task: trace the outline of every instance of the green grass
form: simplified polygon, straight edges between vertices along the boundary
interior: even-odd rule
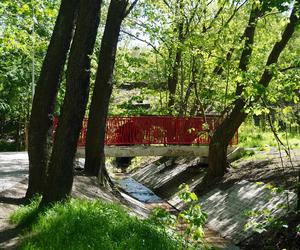
[[[266,129],[266,131],[264,131],[260,128],[255,126],[254,125],[245,123],[240,127],[239,132],[239,146],[244,147],[251,147],[249,148],[256,147],[263,149],[261,150],[271,147],[277,146],[277,143],[273,133],[272,133],[270,129]],[[288,136],[288,142],[291,147],[296,148],[300,147],[300,134],[294,133],[289,133]],[[282,142],[286,144],[286,140],[285,135],[283,132],[279,132],[279,136],[282,141]]]
[[[92,201],[73,199],[64,203],[57,203],[52,207],[44,210],[37,215],[39,199],[35,199],[30,205],[22,207],[11,215],[11,222],[18,225],[28,223],[28,228],[22,237],[20,249],[102,249],[104,250],[109,249],[115,250],[122,249],[130,249],[134,250],[147,249],[151,250],[160,249],[182,249],[181,245],[162,230],[147,221],[143,221],[129,215],[123,208],[116,204],[109,204],[98,201]],[[33,216],[37,216],[35,220],[31,220]]]
[[[37,217],[39,213],[39,204],[41,200],[41,198],[42,197],[38,196],[31,200],[31,201],[29,205],[23,206],[19,209],[10,215],[10,222],[13,224],[24,227],[29,226],[34,223],[37,219]]]

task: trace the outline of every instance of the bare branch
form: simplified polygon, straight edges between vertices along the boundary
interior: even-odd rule
[[[134,0],[133,2],[125,12],[123,17],[124,19],[127,15],[128,17],[128,15],[132,10],[135,6],[137,4],[138,0]]]
[[[220,7],[215,15],[212,20],[208,27],[205,29],[205,32],[210,29],[212,28],[213,24],[218,17],[221,13],[223,10],[226,3],[225,0],[223,4],[221,7]]]
[[[163,0],[163,1],[168,8],[172,10],[173,10],[172,6],[169,4],[167,0]]]
[[[300,69],[300,62],[294,65],[291,65],[291,66],[278,70],[281,72],[285,72],[292,69]]]
[[[157,49],[155,45],[154,45],[150,42],[135,35],[124,30],[121,30],[121,32],[129,36],[134,38],[135,39],[144,43],[153,48],[154,51],[162,57],[164,58],[164,55]]]

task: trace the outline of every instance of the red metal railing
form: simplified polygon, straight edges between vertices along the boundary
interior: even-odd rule
[[[189,145],[193,144],[200,145],[204,145],[209,144],[210,139],[207,131],[207,124],[209,126],[209,131],[214,131],[218,124],[219,117],[215,116],[206,116],[206,126],[204,117],[183,117],[161,116],[142,116],[140,117],[109,117],[107,121],[105,145],[137,145],[141,144],[148,145],[153,144],[176,145]],[[83,124],[78,143],[79,146],[84,146],[85,144],[87,125],[87,119],[84,119]],[[230,144],[238,144],[238,133],[237,131]],[[55,117],[54,122],[54,132],[56,128],[59,120]]]

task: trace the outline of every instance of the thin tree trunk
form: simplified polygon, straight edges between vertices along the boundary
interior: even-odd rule
[[[188,107],[188,102],[192,91],[192,87],[196,85],[195,83],[196,81],[196,74],[197,70],[196,69],[196,65],[194,56],[192,57],[191,68],[191,78],[188,85],[185,95],[182,107],[181,108],[182,111],[180,112],[183,113],[185,115],[186,115]]]
[[[17,149],[17,151],[20,151],[21,149],[21,140],[20,136],[21,126],[21,119],[19,115],[16,123],[17,127],[16,125],[15,142]]]
[[[126,12],[127,2],[126,0],[111,0],[109,7],[105,28],[100,48],[99,61],[95,83],[94,91],[92,97],[89,115],[87,131],[85,153],[86,157],[85,162],[85,172],[90,175],[97,176],[99,172],[102,168],[100,179],[102,185],[105,179],[109,179],[105,170],[104,151],[105,133],[109,102],[113,87],[113,73],[116,53],[121,24]]]
[[[77,147],[77,144],[80,132],[88,98],[90,78],[90,64],[98,28],[101,3],[101,0],[81,0],[80,2],[78,19],[75,33],[70,52],[66,78],[66,92],[53,147],[52,153],[48,168],[49,168],[42,204],[63,200],[70,194],[72,188],[73,178],[73,164]]]
[[[229,144],[231,139],[236,131],[244,121],[247,115],[244,111],[246,104],[250,106],[257,102],[261,96],[259,93],[254,100],[247,103],[241,96],[234,102],[234,106],[232,110],[228,116],[224,119],[214,133],[211,139],[211,142],[209,146],[209,166],[207,174],[201,186],[212,181],[215,178],[222,177],[226,171],[227,165],[227,148]],[[278,59],[282,51],[283,51],[294,32],[295,28],[299,23],[299,19],[296,14],[299,10],[299,0],[295,4],[295,5],[291,14],[289,22],[286,27],[282,34],[281,40],[275,43],[269,56],[266,64],[266,68],[262,75],[258,84],[266,88],[269,84],[273,76],[272,71],[268,70],[268,67],[278,62]],[[240,95],[243,90],[240,84],[239,86],[238,84],[236,94]]]
[[[35,91],[29,125],[29,144],[28,148],[29,162],[29,182],[26,197],[30,198],[36,194],[43,192],[49,153],[48,139],[51,134],[52,122],[52,117],[57,93],[60,83],[62,73],[69,48],[73,33],[77,16],[78,4],[78,0],[62,0],[59,12],[51,39],[42,67],[39,79]]]
[[[175,100],[176,89],[178,84],[179,74],[179,67],[181,63],[182,57],[182,45],[184,38],[183,34],[183,30],[184,26],[183,21],[180,21],[177,26],[178,34],[178,43],[176,49],[174,64],[172,66],[172,71],[169,77],[168,78],[168,84],[169,98],[168,103],[169,113],[172,113],[174,108]]]
[[[174,64],[172,68],[172,73],[168,78],[168,84],[169,98],[168,103],[169,113],[172,113],[174,108],[175,102],[175,98],[176,90],[178,83],[179,65],[181,61],[181,50],[177,49],[175,59]]]

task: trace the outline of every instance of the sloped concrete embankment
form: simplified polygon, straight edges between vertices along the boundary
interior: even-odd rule
[[[221,187],[214,188],[199,198],[204,211],[208,212],[208,220],[206,226],[210,229],[217,232],[221,236],[237,244],[253,234],[253,230],[246,230],[245,226],[250,219],[244,214],[248,211],[270,211],[271,215],[277,217],[283,216],[287,211],[282,208],[288,202],[291,209],[296,206],[296,194],[287,190],[280,194],[274,194],[263,184],[259,185],[254,182],[244,180],[240,180],[232,184]],[[164,199],[171,205],[181,210],[184,205],[180,200],[178,196],[178,187],[181,183],[185,183],[189,184],[192,190],[196,185],[200,183],[205,173],[205,168],[201,162],[201,158],[178,158],[158,162],[154,162],[144,167],[132,175],[133,179],[146,186]],[[259,216],[252,221],[259,223],[264,219],[263,216]]]

